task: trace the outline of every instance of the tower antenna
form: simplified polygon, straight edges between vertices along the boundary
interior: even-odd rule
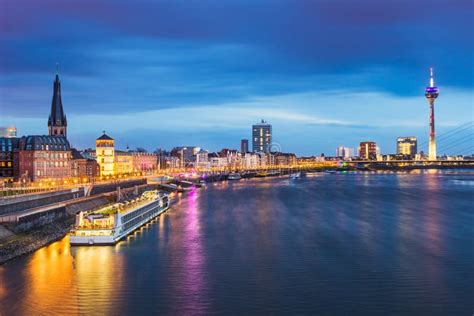
[[[434,84],[434,80],[433,67],[430,67],[430,87],[434,87],[435,86]]]

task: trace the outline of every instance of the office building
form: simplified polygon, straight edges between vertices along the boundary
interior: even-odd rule
[[[262,119],[261,122],[256,124],[252,126],[252,152],[261,152],[268,153],[271,151],[272,141],[272,125],[268,124],[265,120]]]
[[[367,141],[365,142],[361,142],[359,146],[359,158],[364,159],[371,160],[376,159],[377,155],[379,152],[375,142],[371,141]]]
[[[398,155],[409,156],[410,158],[414,158],[417,153],[417,138],[415,137],[398,137],[397,140],[397,153]]]

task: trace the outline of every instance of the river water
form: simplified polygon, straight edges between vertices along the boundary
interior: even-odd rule
[[[140,315],[153,313],[178,315],[239,314],[378,314],[473,315],[474,308],[474,173],[458,172],[310,174],[298,180],[290,180],[286,177],[253,179],[209,184],[205,187],[176,198],[171,210],[115,246],[70,248],[67,237],[29,255],[13,260],[0,267],[0,315],[78,314]]]

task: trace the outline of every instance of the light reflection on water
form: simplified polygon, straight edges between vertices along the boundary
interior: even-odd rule
[[[284,177],[247,180],[210,184],[197,191],[177,196],[172,209],[115,246],[105,247],[69,247],[67,237],[33,253],[0,266],[0,310],[2,315],[67,314],[141,314],[145,313],[178,314],[256,314],[289,313],[312,314],[414,314],[470,314],[474,308],[471,297],[474,290],[474,224],[472,186],[460,185],[457,181],[474,182],[474,177],[468,173],[391,173],[320,174],[292,181]]]

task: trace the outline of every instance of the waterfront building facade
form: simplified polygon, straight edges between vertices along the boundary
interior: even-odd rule
[[[150,173],[156,171],[158,167],[158,159],[157,154],[153,153],[142,152],[136,151],[132,151],[134,152],[130,152],[133,162],[133,170],[136,172]]]
[[[376,159],[378,152],[376,143],[372,141],[364,141],[366,142],[361,142],[359,146],[359,158],[363,159],[372,160]]]
[[[417,153],[417,138],[415,137],[398,137],[397,140],[397,155],[400,155],[404,157],[414,158]]]
[[[192,160],[195,155],[201,150],[201,148],[196,146],[177,146],[179,147],[174,147],[171,151],[171,155],[178,157],[183,160]]]
[[[219,154],[215,153],[210,153],[208,157],[209,157],[209,161],[211,169],[212,168],[224,168],[228,167],[228,158],[226,157],[221,157]]]
[[[280,166],[287,166],[296,164],[296,155],[292,153],[275,153],[274,156],[274,164]]]
[[[235,168],[240,167],[241,163],[241,154],[238,150],[225,148],[218,153],[219,157],[224,158],[226,161],[226,166],[230,168]]]
[[[89,158],[82,153],[77,150],[73,148],[71,151],[71,176],[77,180],[83,182],[92,180],[100,175],[100,168],[95,159]]]
[[[268,153],[271,151],[272,139],[272,125],[267,123],[263,118],[260,123],[254,124],[252,127],[252,152],[261,152]]]
[[[19,169],[19,177],[28,179],[32,181],[37,181],[51,179],[67,179],[71,177],[71,164],[70,166],[71,156],[70,145],[66,137],[60,136],[24,136],[19,141],[18,163]]]
[[[162,165],[164,169],[170,169],[168,168],[174,169],[178,168],[181,166],[181,162],[179,158],[177,157],[172,156],[168,156],[164,158],[164,164]]]
[[[18,177],[18,163],[15,162],[15,155],[18,151],[19,145],[19,139],[10,137],[0,137],[0,180],[3,182],[8,181],[12,181]]]
[[[126,175],[130,174],[134,172],[134,162],[133,155],[128,152],[119,150],[115,150],[114,157],[114,175]]]
[[[179,147],[174,147],[171,151],[171,155],[178,158],[180,162],[180,167],[183,168],[187,166],[192,165],[195,163],[196,159],[196,155],[201,149],[200,147],[194,146],[177,146]]]
[[[112,176],[115,174],[115,170],[114,166],[115,162],[115,146],[114,139],[104,133],[103,135],[96,139],[96,160],[99,165],[100,175],[101,177],[108,176]]]
[[[196,168],[200,170],[207,170],[210,168],[209,157],[209,152],[204,150],[202,150],[196,154]]]
[[[251,169],[254,168],[258,167],[260,163],[260,157],[258,154],[254,153],[248,153],[245,153],[242,158],[242,167]]]

